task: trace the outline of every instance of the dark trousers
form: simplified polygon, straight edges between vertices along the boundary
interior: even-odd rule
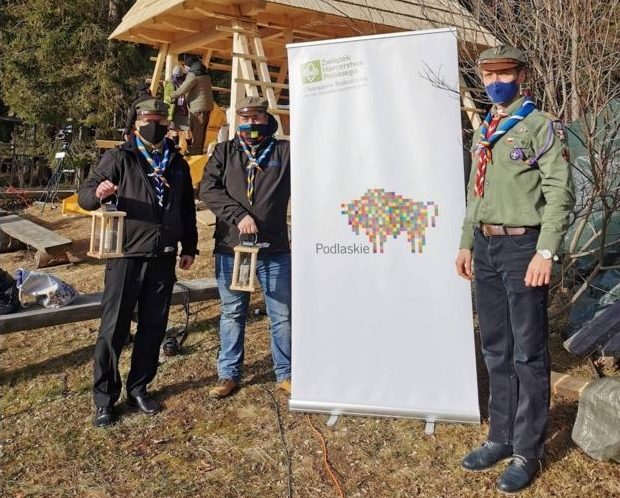
[[[528,265],[536,251],[538,230],[530,229],[523,235],[486,237],[476,230],[474,245],[474,264],[476,299],[481,339],[482,351],[489,375],[490,385],[489,414],[489,441],[513,445],[514,453],[531,458],[542,457],[547,426],[550,396],[550,364],[547,340],[548,336],[547,301],[548,287],[525,287],[524,279]]]
[[[131,317],[136,305],[138,305],[138,324],[132,351],[131,365],[127,380],[126,391],[134,397],[145,393],[147,385],[154,379],[158,367],[159,349],[164,337],[167,323],[172,291],[175,279],[176,256],[166,256],[158,258],[128,258],[108,259],[106,267],[101,322],[94,353],[94,376],[93,393],[95,406],[111,406],[119,399],[122,385],[118,365],[120,354],[129,334]]]
[[[190,155],[200,155],[204,153],[203,149],[210,115],[210,111],[199,111],[194,113],[190,113],[190,125],[193,141],[189,151]]]

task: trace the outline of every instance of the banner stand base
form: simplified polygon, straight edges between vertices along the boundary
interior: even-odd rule
[[[332,416],[331,414],[326,423],[326,425],[329,427],[334,427],[338,420],[340,415],[336,414],[333,414]]]
[[[424,431],[425,435],[430,436],[434,434],[435,430],[435,421],[433,420],[427,420],[426,422],[425,429]]]

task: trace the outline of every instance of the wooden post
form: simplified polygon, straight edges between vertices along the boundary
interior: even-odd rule
[[[474,110],[476,106],[470,92],[466,88],[466,83],[462,74],[459,71],[459,83],[462,88],[460,93],[462,99],[463,105],[466,109],[466,112],[472,125],[474,130],[477,130],[481,124],[482,121],[478,113]]]
[[[159,84],[166,60],[166,58],[170,45],[167,43],[162,43],[160,46],[153,74],[151,81],[150,90],[153,97],[156,97]]]

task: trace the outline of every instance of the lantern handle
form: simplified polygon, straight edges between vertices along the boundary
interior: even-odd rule
[[[104,211],[117,211],[118,199],[118,197],[116,193],[114,193],[107,197],[109,198],[114,197],[114,202],[110,201],[105,203],[105,204],[102,203],[102,199],[98,199],[100,203],[101,209],[102,207]]]
[[[254,240],[252,241],[247,240],[243,240],[243,235],[247,235],[245,234],[239,233],[239,241],[240,245],[254,247],[252,246],[256,246],[258,237],[257,233],[252,234],[254,235]]]

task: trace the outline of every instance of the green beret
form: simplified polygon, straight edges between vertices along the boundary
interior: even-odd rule
[[[147,99],[136,104],[136,111],[138,115],[151,114],[166,116],[167,118],[168,114],[169,105],[164,102],[160,100],[156,99]]]
[[[255,96],[249,96],[244,99],[236,105],[236,112],[238,113],[243,111],[252,109],[257,110],[267,111],[268,107],[268,101],[266,98]]]
[[[478,59],[478,64],[483,70],[494,71],[527,66],[528,62],[526,55],[522,50],[508,45],[499,45],[499,46],[485,50],[480,55]]]

